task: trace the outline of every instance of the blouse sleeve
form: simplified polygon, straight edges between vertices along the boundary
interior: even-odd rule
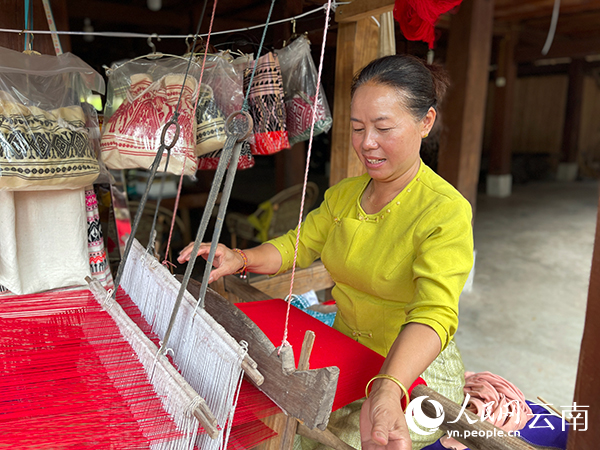
[[[297,260],[297,266],[303,268],[307,267],[320,257],[324,245],[328,234],[333,223],[333,218],[330,207],[330,191],[326,191],[325,195],[325,199],[319,207],[308,214],[300,229],[300,235]],[[279,270],[275,275],[282,273],[292,268],[293,264],[297,233],[297,228],[282,236],[268,241],[267,242],[275,246],[281,255],[282,264]]]
[[[424,216],[421,220],[414,236],[414,244],[416,249],[416,258],[413,264],[413,277],[416,288],[412,299],[405,308],[406,318],[405,324],[413,322],[425,324],[434,329],[440,337],[442,351],[447,345],[458,327],[458,300],[473,264],[473,242],[471,218],[472,218],[471,206],[465,199],[444,202]]]

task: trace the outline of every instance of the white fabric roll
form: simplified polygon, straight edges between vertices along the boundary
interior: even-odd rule
[[[90,276],[89,257],[87,247],[87,224],[85,202],[85,192],[83,188],[75,190],[43,191],[0,191],[0,284],[15,294],[29,294],[62,287],[86,284],[85,277]]]

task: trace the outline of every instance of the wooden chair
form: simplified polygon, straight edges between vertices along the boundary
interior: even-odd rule
[[[253,213],[249,216],[235,212],[228,213],[224,221],[231,236],[231,247],[238,247],[237,238],[260,243],[264,241],[284,234],[297,226],[302,194],[303,184],[298,184],[280,192],[264,203]],[[304,217],[314,204],[319,194],[319,188],[314,182],[308,182],[307,186],[304,209]],[[261,236],[261,230],[251,222],[264,224],[265,233]],[[272,214],[271,220],[267,219],[269,214]]]

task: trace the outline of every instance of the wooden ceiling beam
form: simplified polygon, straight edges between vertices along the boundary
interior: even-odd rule
[[[522,1],[511,0],[503,3],[496,2],[495,17],[495,21],[520,21],[545,17],[549,18],[552,14],[554,0]],[[569,14],[579,14],[600,10],[600,0],[566,0],[561,2],[560,11],[560,15]]]
[[[557,24],[556,33],[564,35],[567,34],[580,34],[584,33],[600,35],[600,10],[592,11],[581,14],[560,15]],[[546,34],[550,25],[550,18],[543,19],[534,19],[522,22],[523,27],[544,31]]]
[[[495,5],[494,18],[497,21],[519,21],[536,18],[551,17],[554,3],[554,0],[530,0],[526,1],[518,0],[498,0]],[[336,22],[349,22],[358,20],[372,15],[376,16],[385,12],[392,11],[394,6],[394,0],[355,0],[348,4],[339,6],[336,11]],[[600,0],[563,0],[560,9],[560,15],[586,13],[600,10]]]
[[[541,50],[543,43],[538,47],[528,46],[519,46],[515,54],[516,62],[528,62],[543,59],[551,59],[567,57],[574,58],[582,58],[589,55],[596,54],[600,54],[600,37],[593,37],[595,38],[571,40],[573,39],[563,39],[553,42],[553,43],[547,55],[542,55]]]

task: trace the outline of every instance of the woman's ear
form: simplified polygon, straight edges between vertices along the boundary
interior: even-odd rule
[[[423,119],[421,121],[421,134],[423,138],[427,136],[430,132],[435,122],[437,114],[436,110],[432,107],[430,107]]]

